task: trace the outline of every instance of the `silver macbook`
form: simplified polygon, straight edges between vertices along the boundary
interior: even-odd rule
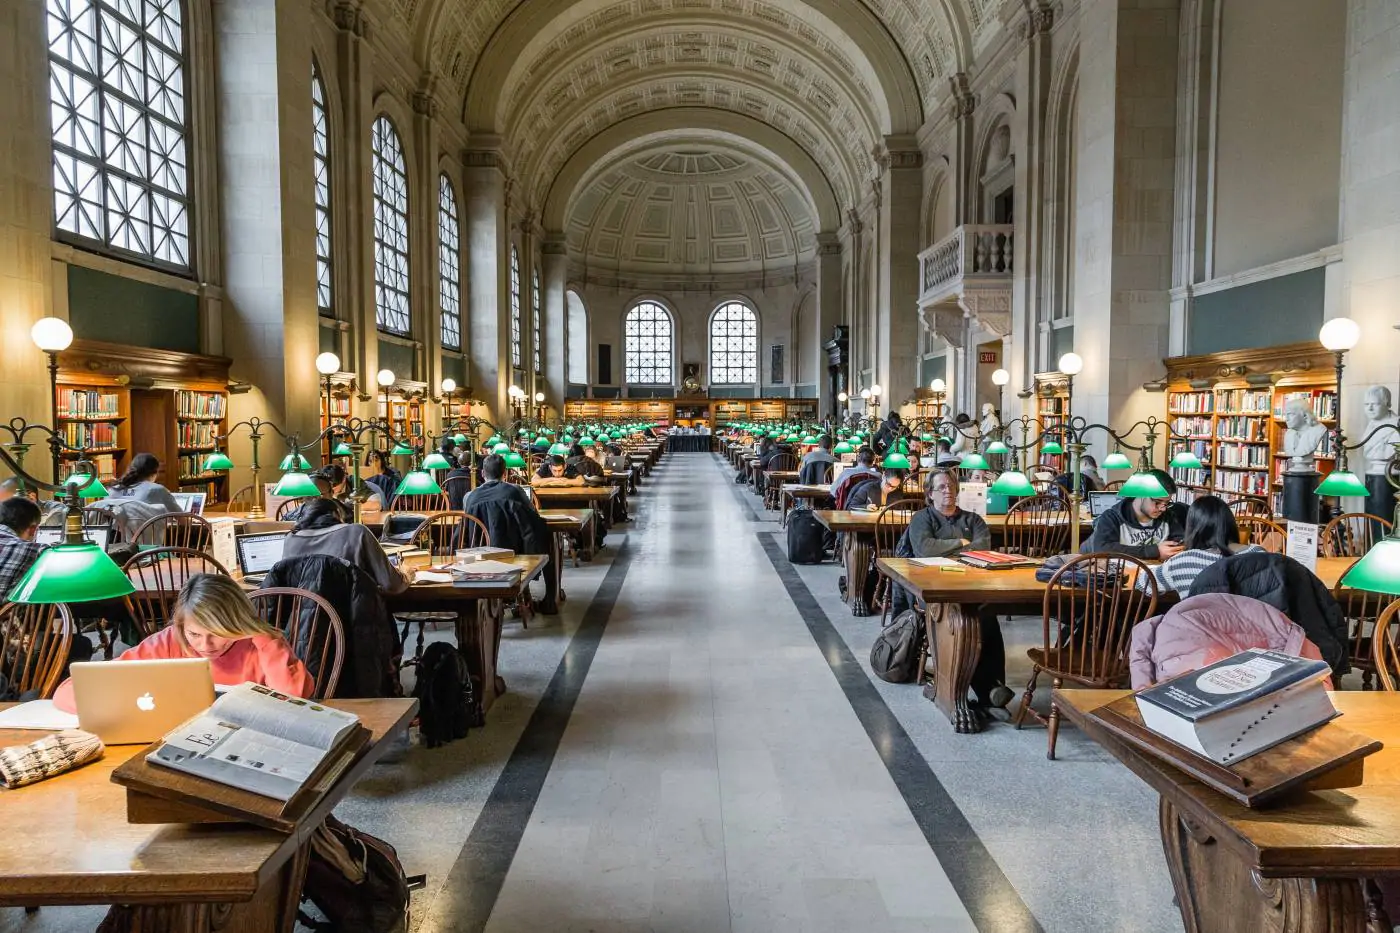
[[[144,744],[153,742],[212,704],[214,693],[210,663],[205,658],[99,662],[75,662],[70,667],[80,729],[96,734],[106,744]]]
[[[199,515],[203,514],[208,494],[204,492],[175,492],[172,496],[183,512]]]
[[[1095,518],[1115,507],[1121,499],[1116,491],[1093,491],[1088,493],[1087,500],[1091,515]]]
[[[235,538],[239,568],[245,580],[258,583],[282,557],[288,531],[264,533],[241,535]]]

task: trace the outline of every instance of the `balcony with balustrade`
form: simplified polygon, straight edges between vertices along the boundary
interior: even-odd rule
[[[919,305],[921,309],[947,302],[963,303],[964,296],[1004,297],[1008,311],[1013,269],[1014,224],[999,225],[964,225],[919,254],[920,270],[920,292]]]

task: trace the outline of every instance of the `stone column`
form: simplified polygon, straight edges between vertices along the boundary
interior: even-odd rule
[[[542,286],[545,383],[542,387],[546,394],[546,404],[557,412],[563,413],[565,392],[568,384],[568,351],[567,338],[568,314],[565,298],[568,265],[565,236],[562,232],[545,232],[542,243]]]
[[[815,356],[813,361],[819,401],[817,412],[825,413],[834,409],[828,369],[828,358],[823,344],[833,336],[836,327],[842,320],[841,274],[842,248],[838,233],[827,231],[817,234],[817,331],[816,339],[813,343]]]
[[[441,309],[439,289],[439,172],[438,165],[439,137],[437,120],[439,109],[433,93],[434,79],[426,75],[423,84],[413,96],[414,169],[409,173],[413,192],[410,203],[421,204],[420,209],[411,212],[412,236],[416,239],[410,255],[413,294],[419,296],[411,327],[415,342],[415,373],[405,375],[427,382],[429,398],[438,396],[442,377],[441,356]],[[425,431],[438,430],[441,419],[440,405],[425,404]]]
[[[886,137],[883,161],[885,168],[880,180],[880,201],[877,266],[879,278],[879,338],[876,362],[877,377],[884,390],[883,411],[893,410],[912,395],[917,380],[919,323],[918,319],[920,215],[922,200],[922,154],[913,138]]]
[[[487,404],[490,418],[501,423],[509,416],[510,408],[506,393],[510,378],[508,303],[508,272],[510,236],[506,211],[506,168],[502,152],[496,148],[468,149],[464,154],[464,237],[468,247],[466,259],[469,288],[466,321],[469,337],[464,343],[471,357],[473,395]]]
[[[521,326],[522,336],[521,345],[522,349],[521,368],[523,375],[520,387],[525,392],[527,413],[533,410],[535,404],[533,397],[537,389],[534,362],[534,316],[540,311],[534,307],[532,290],[533,276],[537,267],[536,250],[538,239],[538,229],[533,211],[526,210],[520,222],[521,238],[520,260],[521,264],[521,295],[522,313]]]
[[[339,128],[332,141],[333,172],[340,169],[339,189],[344,198],[344,241],[336,245],[336,261],[345,267],[336,280],[345,284],[336,297],[341,319],[348,323],[348,357],[342,359],[342,369],[356,373],[357,395],[351,398],[351,415],[374,419],[378,410],[378,388],[375,379],[379,366],[373,252],[373,216],[371,166],[371,137],[373,120],[374,66],[372,47],[367,37],[368,26],[364,16],[349,4],[339,4],[332,10],[339,33],[336,80],[339,84],[343,112],[339,122],[332,120],[332,132]]]
[[[1140,385],[1159,376],[1167,349],[1173,240],[1172,236],[1175,159],[1177,40],[1177,2],[1144,3],[1139,0],[1087,0],[1080,10],[1081,32],[1076,223],[1077,235],[1075,350],[1086,362],[1083,374],[1075,379],[1075,412],[1091,420],[1122,427],[1149,415],[1162,416],[1162,396],[1145,393]],[[1095,451],[1103,447],[1102,439],[1094,438]]]
[[[54,271],[65,268],[49,259],[53,204],[48,91],[49,81],[44,4],[28,0],[0,3],[0,77],[7,92],[0,96],[0,167],[0,336],[10,351],[0,355],[0,395],[5,401],[6,417],[21,417],[49,425],[52,416],[46,356],[33,346],[29,331],[34,322],[49,315],[53,306]],[[31,458],[34,464],[47,464],[47,455]],[[48,466],[36,467],[42,478],[47,478]]]

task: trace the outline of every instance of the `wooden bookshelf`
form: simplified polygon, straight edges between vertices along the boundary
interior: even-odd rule
[[[691,422],[707,420],[713,430],[729,422],[774,420],[812,422],[817,418],[817,399],[711,399],[688,397],[675,399],[566,400],[564,417],[565,423],[599,421],[634,421],[654,423],[663,428],[681,421]]]
[[[82,452],[76,453],[63,452],[60,476],[70,475],[79,457],[91,460],[98,466],[99,478],[105,485],[125,471],[131,457],[130,408],[130,390],[109,377],[61,372],[57,388],[57,422],[55,427],[66,444]]]
[[[1038,433],[1047,439],[1046,432],[1064,426],[1067,414],[1073,414],[1069,409],[1069,378],[1059,371],[1034,374],[1035,417],[1038,425]],[[1064,454],[1044,454],[1037,448],[1034,462],[1047,466],[1061,473],[1068,468],[1068,457]],[[1063,445],[1063,434],[1053,434],[1052,437]]]
[[[1202,461],[1202,469],[1171,469],[1186,502],[1203,493],[1231,497],[1246,495],[1267,498],[1276,514],[1281,511],[1282,474],[1287,458],[1282,449],[1285,430],[1283,407],[1292,396],[1305,397],[1322,424],[1333,427],[1336,419],[1336,388],[1331,356],[1316,342],[1167,360],[1168,378],[1166,410],[1173,432],[1188,436],[1168,440],[1168,458],[1189,447]],[[1317,469],[1325,474],[1335,467],[1334,439],[1329,433],[1317,453]]]

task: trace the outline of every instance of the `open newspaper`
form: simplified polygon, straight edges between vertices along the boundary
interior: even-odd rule
[[[246,682],[225,692],[210,708],[166,735],[161,746],[148,754],[146,761],[280,800],[289,800],[316,772],[360,722],[356,715],[311,701],[283,694],[261,685]]]

